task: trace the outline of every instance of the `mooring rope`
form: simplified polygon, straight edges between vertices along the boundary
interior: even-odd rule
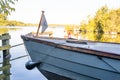
[[[17,58],[10,59],[10,61],[12,61],[25,57],[30,56],[28,55],[22,55],[24,56],[15,57]],[[0,64],[3,64],[3,62],[0,62]]]
[[[10,59],[10,61],[16,60],[21,58],[29,56],[30,55],[22,55],[24,56],[15,57],[17,58]]]
[[[19,44],[18,44],[11,46],[11,48],[19,46],[24,44],[25,43],[21,43]]]

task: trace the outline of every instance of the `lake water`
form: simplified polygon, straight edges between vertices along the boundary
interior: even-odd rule
[[[30,57],[28,56],[26,57],[25,57],[9,62],[12,64],[11,71],[12,75],[11,76],[11,80],[48,80],[36,69],[38,68],[36,68],[32,70],[30,70],[30,71],[25,68],[25,64],[29,59],[30,61]],[[0,27],[0,34],[7,33],[9,33],[11,35],[10,44],[12,46],[18,44],[23,43],[23,42],[20,36],[26,34],[30,32],[35,32],[37,31],[37,27]],[[116,40],[119,44],[120,42],[120,35],[114,35],[116,34],[112,35],[108,36],[109,35],[102,35],[102,37],[96,37],[96,35],[92,34],[77,34],[76,32],[76,36],[78,36],[75,38],[82,39],[97,40],[101,40],[105,41],[109,40],[107,41],[113,42],[111,41],[116,42]],[[19,45],[21,46],[14,47],[10,49],[11,59],[13,59],[21,56],[28,55],[28,54],[24,46],[25,45]],[[58,27],[57,30],[54,26],[53,28],[49,28],[48,31],[51,31],[51,29],[53,33],[57,33],[52,35],[55,37],[63,37],[65,36],[65,32],[63,27]],[[2,62],[2,57],[0,58],[0,62]],[[0,56],[2,56],[2,52],[1,50],[0,53],[1,53]],[[49,36],[48,34],[44,36]],[[102,39],[106,38],[105,39],[105,40]]]
[[[25,57],[24,57],[10,62],[12,66],[11,69],[11,75],[12,73],[11,78],[11,80],[48,80],[36,69],[38,68],[36,68],[32,70],[27,70],[25,67],[25,63],[29,60],[30,60],[29,56]],[[12,27],[10,28],[0,28],[0,32],[2,32],[1,34],[5,32],[6,34],[6,32],[10,34],[11,35],[10,44],[12,46],[18,44],[23,43],[22,39],[21,39],[20,35],[28,33],[32,31],[34,31],[37,29],[34,27],[21,27],[23,28],[19,27],[15,27],[17,28]],[[25,49],[24,45],[22,45],[20,46],[14,47],[10,49],[11,59],[13,59],[21,56],[26,55],[28,54],[26,50]],[[2,51],[0,51],[0,55],[2,56]],[[0,62],[2,62],[2,59],[0,59]]]

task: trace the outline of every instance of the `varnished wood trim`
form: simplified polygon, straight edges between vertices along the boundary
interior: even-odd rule
[[[84,54],[94,55],[100,57],[108,57],[109,58],[120,59],[120,55],[119,54],[115,54],[113,53],[101,51],[90,49],[78,47],[74,47],[66,45],[59,44],[52,42],[45,41],[38,38],[29,37],[25,36],[22,36],[23,39],[27,39],[26,38],[31,41],[32,41],[43,44],[55,47],[67,50],[71,51],[80,52]]]

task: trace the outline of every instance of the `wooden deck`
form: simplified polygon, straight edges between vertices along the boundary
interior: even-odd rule
[[[120,59],[120,51],[119,51],[120,49],[117,48],[119,47],[113,47],[114,49],[114,51],[113,52],[109,51],[108,50],[110,44],[112,43],[103,43],[97,42],[91,42],[91,44],[93,45],[88,45],[86,41],[84,42],[85,41],[79,42],[81,41],[71,40],[72,41],[61,38],[52,38],[44,37],[36,38],[32,36],[33,37],[29,36],[21,36],[24,38],[24,37],[27,38],[25,37],[29,38],[27,39],[30,40],[40,43],[47,45],[52,46],[59,48],[60,48],[72,51],[81,52],[85,53],[86,54],[95,55],[99,57],[107,57],[116,59]],[[103,44],[105,45],[104,47],[103,45],[98,47],[97,45],[99,44]],[[120,44],[116,45],[118,46],[120,47]],[[105,46],[107,45],[108,45],[106,48]],[[113,43],[111,44],[114,45],[116,44],[113,44]],[[92,44],[94,43],[94,45]],[[90,44],[90,41],[89,43]]]

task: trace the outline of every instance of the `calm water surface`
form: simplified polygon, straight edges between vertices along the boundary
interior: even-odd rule
[[[11,80],[48,80],[36,69],[38,68],[36,68],[32,70],[30,70],[30,71],[25,68],[25,63],[29,60],[30,60],[29,56],[27,57],[21,58],[10,62],[12,66],[11,69],[11,75],[12,73],[11,78]],[[36,30],[35,26],[34,28],[32,27],[33,28],[27,27],[28,28],[22,27],[24,28],[17,27],[15,28],[8,28],[10,29],[6,28],[7,29],[3,28],[5,29],[0,28],[1,31],[2,29],[2,33],[7,32],[11,35],[10,44],[11,46],[14,45],[21,43],[23,43],[22,39],[21,39],[20,35],[25,34],[32,31]],[[12,59],[25,55],[26,55],[28,54],[26,50],[25,49],[24,45],[19,46],[15,47],[14,47],[10,49],[11,56],[11,60]],[[2,59],[0,59],[0,62],[2,62]],[[2,53],[1,50],[0,53]],[[1,55],[2,57],[2,54]]]
[[[25,68],[25,64],[29,59],[30,61],[30,57],[29,56],[27,57],[22,58],[9,62],[12,64],[11,71],[12,75],[11,76],[11,80],[48,80],[36,69],[38,68],[36,68],[32,70],[30,70],[30,71]],[[37,27],[10,27],[4,28],[6,27],[1,28],[0,26],[0,34],[7,33],[9,33],[11,35],[10,44],[12,46],[18,44],[23,43],[23,42],[20,36],[34,31],[35,32],[37,31]],[[112,37],[107,35],[102,35],[102,38],[101,36],[97,37],[95,37],[97,36],[93,34],[89,34],[90,35],[86,36],[87,34],[83,35],[79,34],[78,36],[77,32],[75,35],[77,35],[77,38],[80,39],[98,40],[107,41],[107,40],[111,42],[114,41],[112,42],[118,41],[116,42],[120,43],[120,39],[119,35],[115,36],[117,35],[112,35]],[[27,55],[28,54],[24,46],[25,45],[21,45],[21,46],[14,47],[10,49],[11,56],[11,60],[12,59],[25,55]],[[62,27],[58,27],[57,29],[55,28],[49,28],[48,31],[52,30],[54,34],[55,33],[57,33],[52,35],[55,37],[64,37],[65,33],[64,32],[64,28]],[[2,56],[0,59],[1,63],[2,61]],[[1,54],[0,54],[1,56],[3,55]],[[2,53],[1,51],[0,53]]]

